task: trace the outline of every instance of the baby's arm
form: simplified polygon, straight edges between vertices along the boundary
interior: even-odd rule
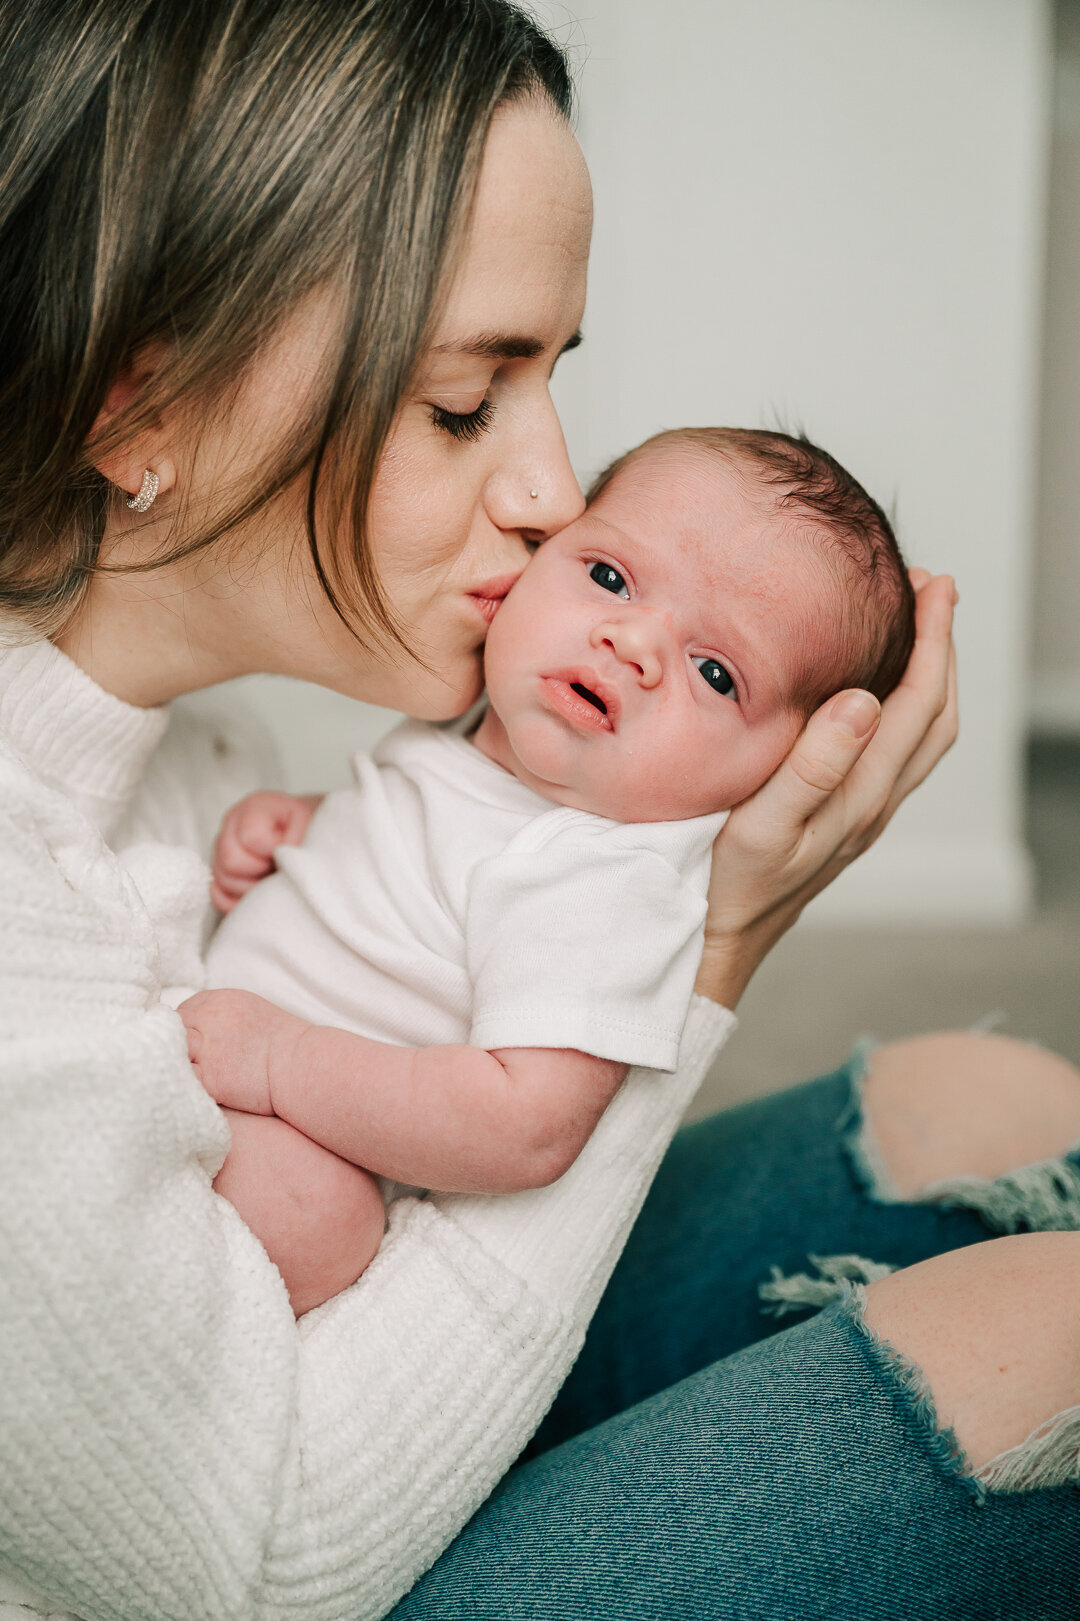
[[[295,796],[264,791],[254,793],[239,801],[225,816],[214,847],[211,899],[219,911],[226,914],[258,882],[274,870],[273,852],[280,845],[301,843],[322,796]]]
[[[380,1246],[385,1227],[383,1196],[374,1176],[337,1156],[277,1117],[226,1110],[231,1136],[230,1150],[213,1184],[215,1191],[230,1202],[280,1271],[295,1315],[300,1316],[342,1291],[362,1274]]]
[[[244,991],[210,991],[190,999],[180,1010],[188,1030],[191,1059],[206,1089],[224,1106],[278,1117],[344,1159],[401,1182],[445,1191],[499,1193],[546,1185],[558,1179],[575,1160],[626,1075],[626,1066],[571,1050],[522,1048],[487,1052],[464,1045],[416,1049],[392,1046],[329,1027],[313,1026]]]

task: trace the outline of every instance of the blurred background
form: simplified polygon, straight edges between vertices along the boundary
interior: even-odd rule
[[[584,347],[561,362],[555,387],[572,457],[583,483],[620,451],[662,427],[704,422],[801,428],[839,457],[892,512],[909,561],[957,576],[962,735],[958,746],[871,852],[815,905],[759,972],[741,1007],[741,1027],[706,1086],[697,1113],[835,1067],[855,1039],[986,1022],[1080,1057],[1080,0],[665,0],[537,0],[535,9],[574,54],[581,88],[580,133],[593,174],[598,209]],[[277,677],[232,684],[278,734],[290,787],[309,790],[344,782],[349,752],[374,741],[396,717]]]

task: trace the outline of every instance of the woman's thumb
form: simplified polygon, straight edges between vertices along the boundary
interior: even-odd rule
[[[881,705],[871,693],[858,689],[850,689],[838,695],[814,714],[787,758],[766,786],[764,793],[771,801],[771,812],[793,823],[803,823],[818,810],[843,782],[875,733],[881,714]]]
[[[827,716],[831,727],[846,731],[855,739],[862,741],[864,746],[876,725],[881,713],[881,706],[877,698],[867,691],[860,689],[851,689],[841,693],[833,699],[823,712]]]

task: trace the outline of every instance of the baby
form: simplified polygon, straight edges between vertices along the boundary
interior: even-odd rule
[[[632,1064],[672,1071],[700,957],[712,843],[728,809],[760,788],[789,751],[811,711],[837,690],[863,686],[883,699],[901,678],[914,640],[914,595],[884,512],[826,452],[777,432],[690,428],[656,436],[615,463],[594,485],[585,514],[543,544],[494,616],[485,650],[488,706],[473,733],[407,722],[356,763],[357,785],[317,801],[255,794],[228,814],[215,851],[214,897],[223,911],[252,890],[219,929],[208,958],[211,987],[181,1007],[198,1076],[221,1105],[295,1127],[269,1167],[253,1142],[237,1134],[218,1183],[279,1263],[297,1312],[360,1275],[384,1233],[383,1178],[415,1188],[497,1193],[547,1184],[569,1168]],[[264,1216],[268,1182],[281,1192],[293,1141],[305,1198],[343,1203],[336,1256],[307,1254],[303,1228]]]

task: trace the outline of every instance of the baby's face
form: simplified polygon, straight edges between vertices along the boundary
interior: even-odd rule
[[[497,613],[488,637],[484,664],[491,707],[476,738],[479,745],[528,784],[555,801],[624,821],[675,820],[729,808],[760,786],[788,752],[803,724],[793,697],[812,651],[834,630],[836,581],[815,547],[801,544],[775,512],[774,497],[737,465],[678,446],[645,451],[618,474],[583,516],[544,543]]]

